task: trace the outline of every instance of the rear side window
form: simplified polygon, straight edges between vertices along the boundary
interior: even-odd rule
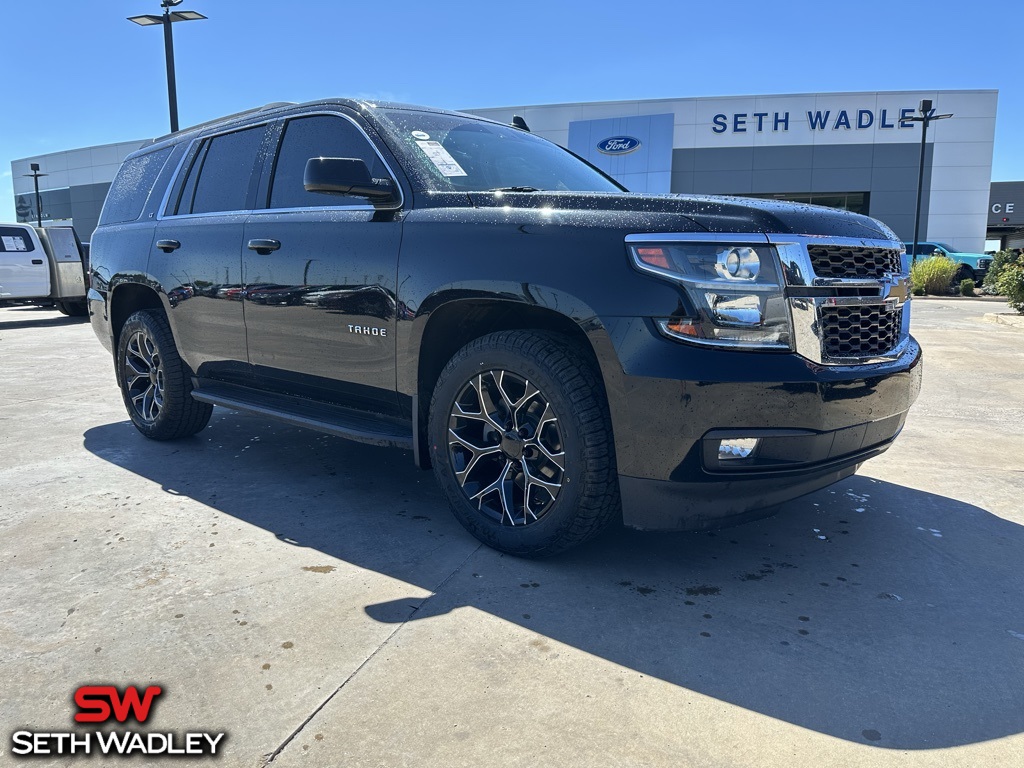
[[[32,239],[24,229],[19,227],[4,227],[0,226],[0,252],[28,252],[34,250],[34,245]]]
[[[269,203],[270,208],[320,207],[358,204],[365,205],[367,201],[363,198],[307,192],[302,184],[307,160],[316,157],[347,158],[361,158],[366,164],[371,176],[375,178],[387,178],[389,173],[372,146],[358,128],[345,118],[321,115],[289,120],[286,125],[279,153],[275,163]]]
[[[167,147],[162,149],[126,160],[121,166],[108,192],[99,221],[99,225],[129,222],[137,220],[142,213],[153,189],[154,184],[172,151],[172,147]]]
[[[179,214],[221,212],[243,210],[247,208],[249,193],[254,167],[266,127],[262,125],[257,127],[218,136],[205,140],[194,158],[182,188],[174,213]]]

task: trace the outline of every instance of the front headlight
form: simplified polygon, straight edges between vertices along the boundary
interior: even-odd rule
[[[790,314],[785,300],[778,257],[773,246],[763,244],[699,243],[630,244],[629,249],[635,266],[639,269],[671,280],[683,286],[696,310],[694,316],[677,316],[655,319],[659,328],[666,336],[697,344],[734,348],[790,349],[792,336]]]

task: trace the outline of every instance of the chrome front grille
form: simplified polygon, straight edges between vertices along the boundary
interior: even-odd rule
[[[886,354],[895,348],[900,342],[903,309],[880,304],[846,306],[821,306],[820,311],[820,334],[823,353],[826,359],[872,358]]]
[[[815,275],[824,278],[881,278],[887,274],[897,274],[901,272],[901,254],[899,249],[855,246],[823,245],[812,245],[807,248]]]
[[[787,295],[792,317],[795,351],[816,364],[854,366],[898,358],[909,345],[909,277],[904,271],[902,249],[891,240],[769,235],[769,241],[777,248],[784,268]]]

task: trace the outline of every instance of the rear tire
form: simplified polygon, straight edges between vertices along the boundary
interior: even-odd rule
[[[88,312],[87,302],[83,301],[71,301],[59,300],[54,302],[56,307],[63,315],[74,317],[82,317],[87,316]]]
[[[116,374],[126,408],[133,423],[144,436],[157,440],[170,440],[195,434],[206,426],[212,414],[212,405],[193,400],[190,372],[178,354],[166,317],[159,310],[141,310],[130,316],[121,330],[116,355]]]
[[[431,403],[429,424],[430,450],[433,469],[458,521],[475,537],[496,550],[522,557],[542,557],[559,553],[594,537],[610,523],[620,509],[613,440],[607,404],[599,376],[587,359],[564,337],[543,332],[519,330],[493,333],[470,342],[453,356],[439,377]]]

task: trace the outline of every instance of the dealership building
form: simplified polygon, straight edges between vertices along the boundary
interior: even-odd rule
[[[814,203],[863,213],[884,221],[905,241],[913,238],[921,143],[921,123],[910,121],[922,100],[930,99],[937,114],[951,113],[953,118],[932,122],[927,133],[921,213],[921,239],[944,242],[964,251],[981,251],[988,237],[1010,245],[1024,237],[1021,206],[993,198],[992,160],[998,92],[994,90],[953,90],[943,91],[873,92],[698,98],[518,106],[467,111],[506,123],[519,114],[534,132],[574,151],[637,192],[741,195]],[[73,223],[86,240],[97,222],[101,202],[121,159],[143,142],[127,142],[12,161],[12,174],[19,221],[35,220],[35,203],[30,163],[40,164],[43,218],[53,223]]]

